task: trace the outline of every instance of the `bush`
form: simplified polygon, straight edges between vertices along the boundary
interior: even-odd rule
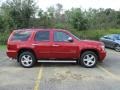
[[[87,30],[81,31],[73,30],[74,29],[70,30],[71,32],[77,36],[82,39],[88,39],[95,40],[99,40],[99,38],[105,35],[110,34],[120,34],[120,29],[115,29],[103,30],[105,29],[101,30]]]
[[[9,33],[7,32],[1,33],[0,31],[0,45],[5,45],[7,42],[8,36],[9,38]]]

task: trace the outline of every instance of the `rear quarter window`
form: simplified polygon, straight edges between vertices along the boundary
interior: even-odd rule
[[[14,32],[10,40],[13,41],[19,40],[22,41],[27,41],[29,38],[31,34],[31,31],[18,31]]]

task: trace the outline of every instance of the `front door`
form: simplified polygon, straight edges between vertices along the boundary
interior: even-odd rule
[[[51,50],[52,54],[52,57],[56,59],[73,59],[77,58],[78,54],[77,56],[78,52],[76,51],[78,51],[78,47],[74,41],[73,42],[69,42],[68,40],[69,36],[70,38],[71,36],[65,32],[61,31],[55,31],[53,35],[52,52]]]

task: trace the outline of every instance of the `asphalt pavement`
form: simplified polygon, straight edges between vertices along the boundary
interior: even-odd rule
[[[120,90],[120,53],[110,49],[107,49],[107,56],[103,62],[102,63],[98,63],[97,67],[93,68],[85,68],[78,65],[74,63],[38,63],[35,67],[31,68],[24,68],[19,65],[16,61],[9,60],[9,59],[6,55],[4,50],[2,51],[0,51],[0,90]]]

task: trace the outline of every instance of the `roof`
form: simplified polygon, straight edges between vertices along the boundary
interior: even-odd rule
[[[47,30],[56,30],[63,31],[67,31],[63,29],[56,29],[46,28],[48,29],[40,28],[36,29],[32,28],[33,29],[18,29],[13,31],[34,31]]]

